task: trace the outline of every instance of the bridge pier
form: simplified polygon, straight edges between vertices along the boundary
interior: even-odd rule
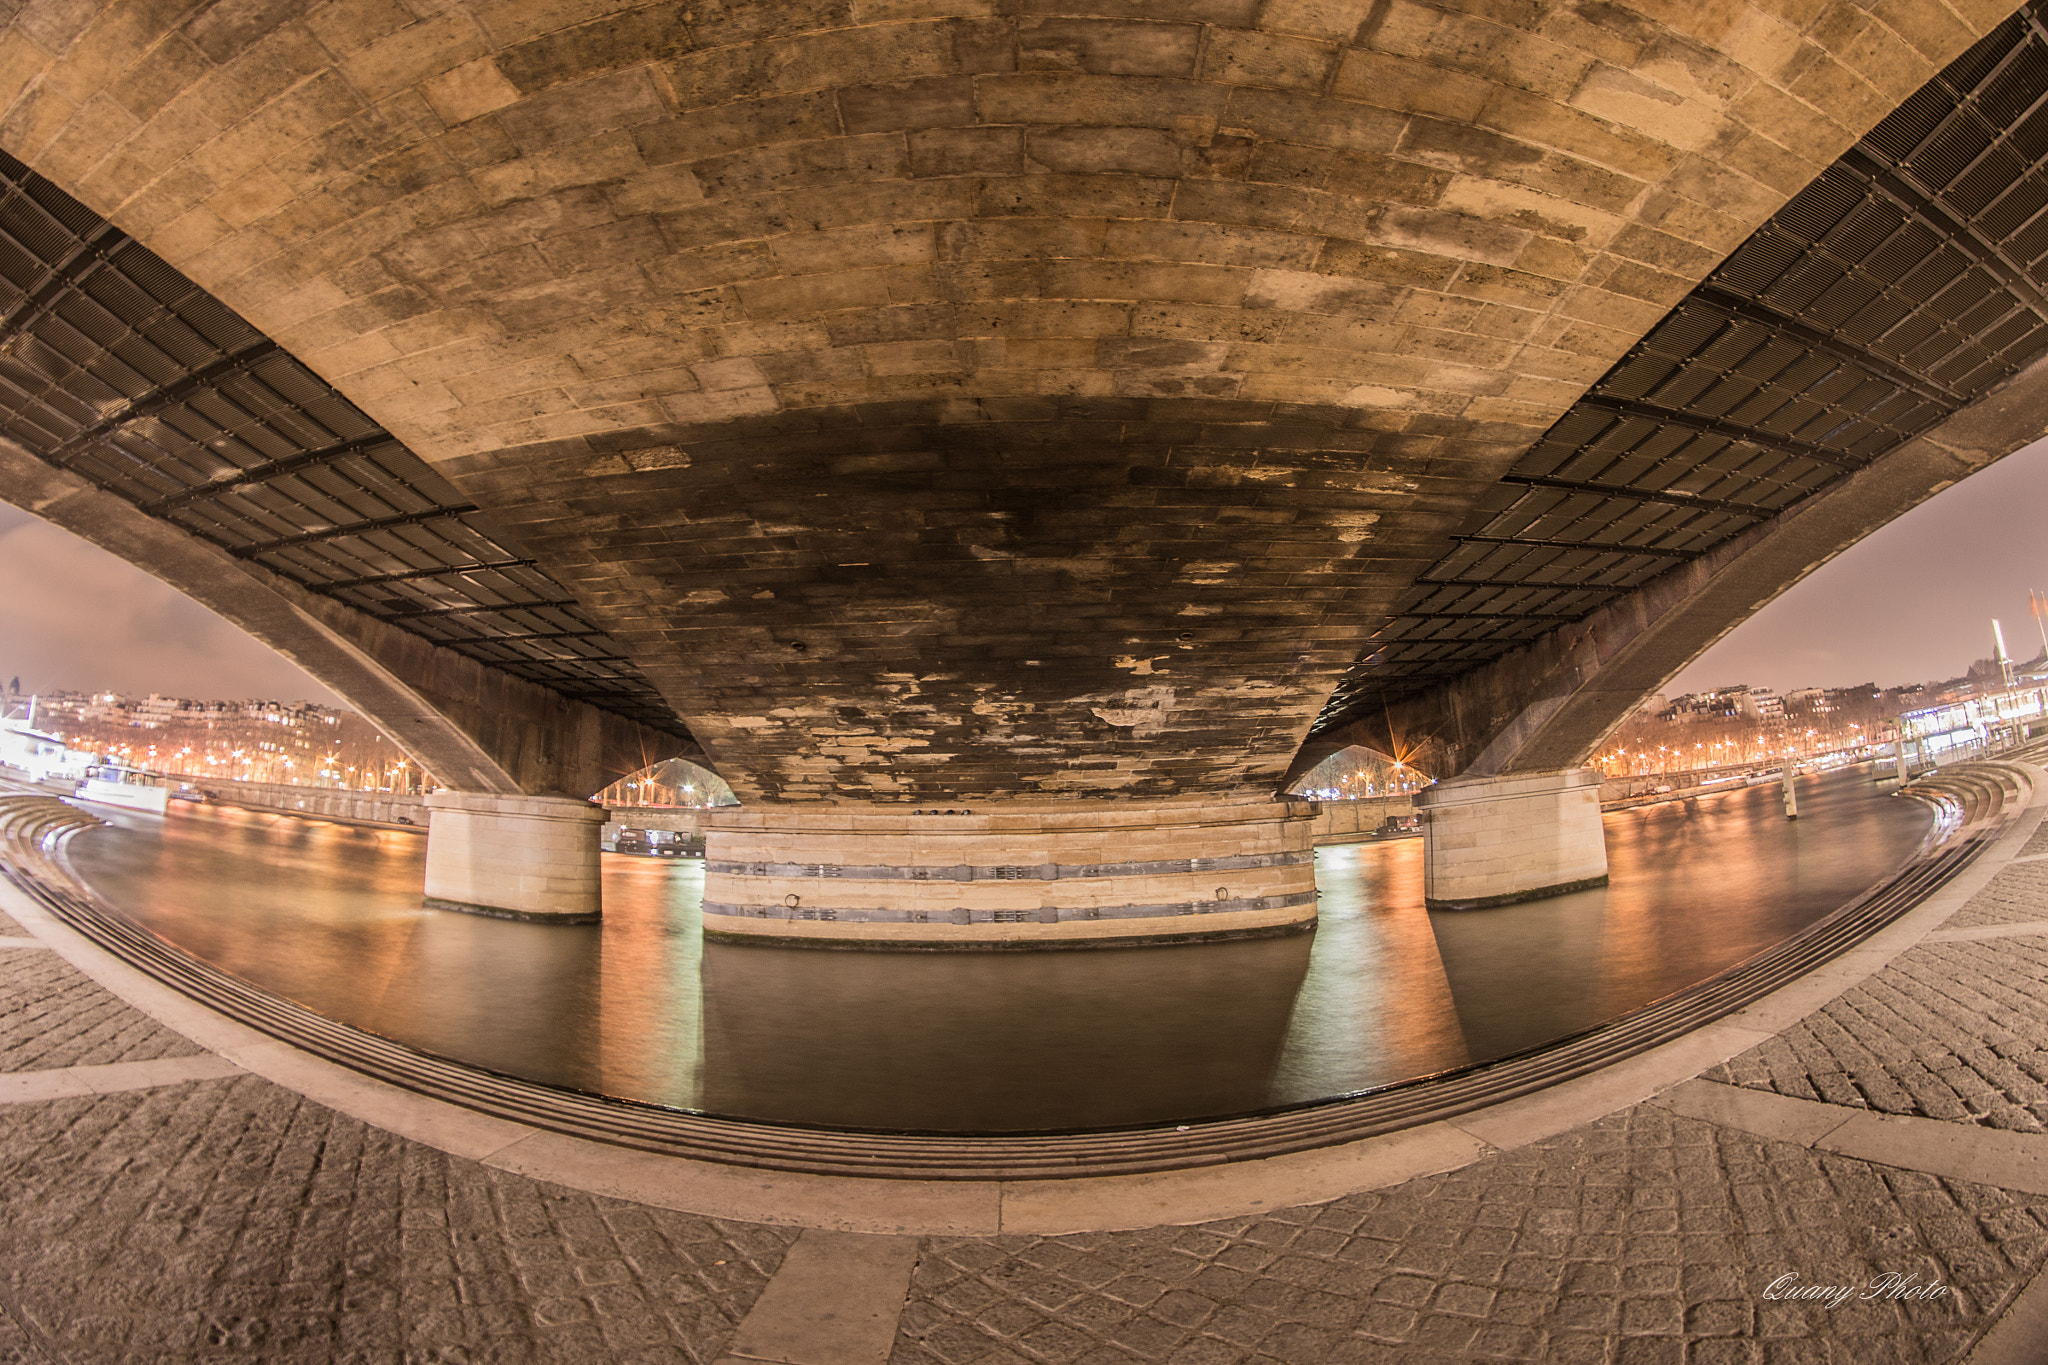
[[[1416,794],[1415,803],[1424,816],[1425,902],[1429,909],[1477,909],[1601,886],[1608,880],[1600,801],[1601,772],[1591,767],[1497,777],[1450,778]]]
[[[1304,802],[1228,806],[1100,802],[1024,806],[971,800],[920,806],[837,805],[812,809],[741,807],[706,812],[706,937],[851,946],[1011,949],[1264,936],[1306,930],[1316,919],[1310,813]]]
[[[606,810],[583,799],[439,791],[428,797],[429,821],[424,903],[429,907],[537,922],[590,923],[600,919],[600,838]]]

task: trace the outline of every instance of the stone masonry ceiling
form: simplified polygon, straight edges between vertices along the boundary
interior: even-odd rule
[[[2039,5],[2028,5],[1973,47],[1819,176],[1714,271],[1559,420],[1476,507],[1445,557],[1423,574],[1375,647],[1332,696],[1319,731],[1379,702],[1458,675],[1603,605],[1793,506],[1932,427],[2048,351],[2048,39]]]
[[[1746,308],[1717,314],[1692,291],[1787,202],[2011,12],[2006,2],[1796,0],[1423,4],[1386,0],[775,0],[657,4],[523,0],[120,0],[20,7],[0,37],[0,145],[214,294],[411,450],[619,647],[747,801],[1269,797],[1323,708],[1467,668],[1810,492],[2025,350],[1976,311],[1941,317],[1987,356],[1960,371],[1933,357],[1894,401],[1857,386],[1896,380],[1932,352],[1751,271]],[[1785,368],[1755,317],[1814,310],[1800,325],[1858,347],[1838,381]],[[1786,219],[1784,242],[1859,263],[1818,221]],[[1889,265],[1856,279],[1946,308]],[[1762,398],[1701,396],[1720,370],[1747,376]]]

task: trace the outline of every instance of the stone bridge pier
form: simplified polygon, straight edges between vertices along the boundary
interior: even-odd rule
[[[1310,806],[1295,801],[1222,806],[1201,802],[964,803],[918,806],[836,805],[820,810],[726,810],[707,818],[705,931],[715,938],[999,948],[1242,937],[1305,930],[1316,917]]]
[[[603,808],[576,798],[444,791],[431,795],[424,902],[430,908],[458,910],[504,918],[563,923],[595,923],[601,916],[600,833],[607,816]]]
[[[1424,813],[1425,901],[1430,909],[1476,909],[1603,886],[1607,881],[1607,862],[1600,808],[1601,773],[1597,769],[1578,768],[1501,777],[1472,777],[1442,782],[1417,794],[1416,805]]]

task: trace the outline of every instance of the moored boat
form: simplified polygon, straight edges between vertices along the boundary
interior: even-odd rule
[[[161,814],[166,811],[170,793],[162,779],[154,774],[112,763],[104,763],[86,768],[86,775],[76,794],[76,800],[143,810]]]

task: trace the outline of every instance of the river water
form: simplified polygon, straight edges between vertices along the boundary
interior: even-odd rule
[[[1886,877],[1928,834],[1928,808],[1873,788],[1867,768],[1800,779],[1800,819],[1786,821],[1775,785],[1609,814],[1610,887],[1516,906],[1434,914],[1422,908],[1421,840],[1330,847],[1317,854],[1321,920],[1315,934],[1244,942],[1026,954],[835,951],[705,943],[700,935],[701,863],[605,854],[602,926],[540,926],[420,908],[424,838],[230,808],[174,803],[167,817],[93,807],[113,824],[72,841],[71,861],[103,900],[188,952],[320,1013],[429,1052],[547,1083],[729,1116],[852,1128],[998,1132],[1132,1125],[1258,1111],[1345,1095],[1518,1052],[1579,1031],[1708,977],[1774,944]]]

